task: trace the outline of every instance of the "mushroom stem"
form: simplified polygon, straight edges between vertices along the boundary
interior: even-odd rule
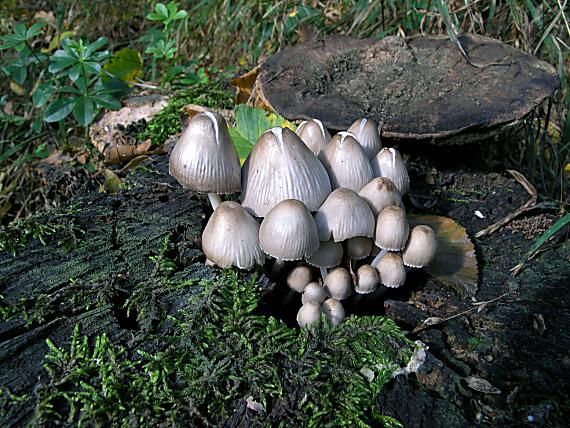
[[[284,299],[282,300],[281,305],[283,307],[287,307],[296,294],[295,290],[291,289],[289,289]]]
[[[283,260],[277,259],[276,258],[272,268],[272,277],[274,277],[278,275],[285,264],[285,261]]]
[[[222,200],[220,195],[215,193],[208,193],[208,197],[213,210],[215,211],[219,204],[220,205],[222,202]]]
[[[321,275],[323,282],[326,278],[328,273],[326,268],[321,267],[320,270]]]
[[[371,263],[371,266],[376,267],[380,261],[388,252],[388,250],[382,249],[373,260]]]

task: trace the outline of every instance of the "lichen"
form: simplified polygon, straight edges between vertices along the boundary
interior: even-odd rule
[[[321,426],[365,426],[383,424],[397,426],[397,421],[382,415],[376,404],[377,396],[394,371],[406,363],[414,347],[391,320],[381,317],[352,317],[334,329],[325,323],[318,329],[292,329],[276,318],[258,314],[260,301],[257,277],[229,271],[217,278],[184,285],[200,289],[200,293],[188,293],[184,307],[165,320],[172,328],[168,333],[148,335],[134,344],[126,346],[114,343],[105,335],[98,336],[91,347],[89,337],[82,336],[76,326],[70,349],[64,349],[48,341],[49,348],[44,365],[51,379],[39,390],[34,422],[43,424],[58,423],[123,426],[128,425],[220,425],[248,402],[251,408],[242,417],[251,419],[251,424]]]

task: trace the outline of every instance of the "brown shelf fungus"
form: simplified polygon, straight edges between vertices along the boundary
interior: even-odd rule
[[[409,190],[410,180],[405,164],[399,152],[393,148],[383,148],[378,153],[371,161],[371,163],[375,177],[386,177],[390,179],[396,187],[402,197]]]
[[[381,140],[377,125],[373,120],[366,118],[362,118],[357,120],[349,127],[347,131],[354,134],[356,136],[357,140],[362,147],[368,159],[372,159],[379,151],[382,147]]]
[[[340,132],[333,137],[331,143],[326,146],[319,154],[319,159],[326,169],[330,179],[332,189],[345,188],[351,189],[357,192],[369,182],[373,177],[373,169],[360,144],[352,133],[344,132]]]
[[[303,202],[310,211],[316,211],[331,191],[330,180],[324,167],[311,151],[294,132],[287,128],[275,127],[261,135],[243,166],[242,171],[242,206],[256,217],[265,217],[270,210],[282,201],[289,199],[295,199]]]
[[[418,225],[413,227],[410,233],[410,237],[403,252],[402,256],[404,264],[407,266],[418,268],[428,265],[435,256],[437,248],[437,242],[435,233],[432,228],[426,225]]]
[[[377,217],[384,208],[391,205],[403,207],[404,206],[399,192],[396,187],[390,179],[386,177],[375,177],[360,190],[359,195],[360,196],[367,201],[375,217]]]
[[[328,131],[318,119],[310,119],[312,120],[303,121],[296,130],[296,133],[312,152],[317,156],[319,155],[320,151],[324,149],[331,141],[331,136]]]
[[[408,239],[409,233],[409,226],[405,211],[403,208],[395,206],[389,206],[384,208],[377,218],[375,237],[375,243],[380,249],[391,251],[398,251],[404,248]]]
[[[261,248],[265,253],[276,259],[275,269],[277,273],[285,261],[299,260],[314,254],[319,249],[319,241],[317,228],[314,220],[307,208],[302,202],[292,199],[288,199],[278,203],[265,217],[261,224],[259,231],[259,240]]]
[[[376,268],[378,271],[380,282],[385,286],[391,288],[396,288],[404,284],[406,277],[406,273],[402,258],[398,253],[388,252],[379,262]]]
[[[220,204],[209,219],[207,224],[202,234],[202,248],[208,260],[222,268],[228,268],[235,266],[241,269],[250,269],[255,265],[263,265],[265,256],[260,247],[258,237],[260,227],[256,220],[249,214],[236,202],[227,201]]]
[[[230,137],[225,120],[220,114],[206,111],[195,116],[184,131],[170,154],[169,163],[169,172],[183,187],[201,192],[207,192],[214,211],[221,202],[220,194],[234,193],[241,191],[241,170],[238,153]]]

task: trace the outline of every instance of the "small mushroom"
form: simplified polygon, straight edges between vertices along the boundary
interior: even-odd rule
[[[242,206],[256,217],[263,217],[280,202],[289,199],[295,199],[303,202],[310,211],[316,211],[327,197],[331,190],[329,178],[325,169],[316,157],[294,132],[287,128],[275,127],[261,135],[243,166],[242,171]]]
[[[321,304],[326,298],[326,294],[324,289],[322,285],[317,282],[310,282],[305,288],[302,295],[301,299],[303,304],[312,301]]]
[[[367,237],[359,236],[358,237],[354,237],[344,241],[344,245],[347,254],[351,259],[355,260],[359,260],[365,258],[369,256],[374,245],[372,239]]]
[[[326,169],[330,179],[332,189],[344,188],[351,189],[357,192],[367,183],[373,178],[373,170],[371,165],[362,148],[353,134],[345,132],[341,132],[335,135],[330,143],[319,153],[319,159]]]
[[[433,259],[436,253],[437,247],[437,242],[435,233],[432,228],[426,225],[418,225],[413,227],[410,233],[410,237],[403,252],[402,258],[405,265],[407,266],[419,268],[428,265]]]
[[[214,211],[221,202],[219,194],[223,194],[239,192],[241,188],[241,170],[238,154],[229,134],[225,120],[219,113],[205,112],[195,116],[182,134],[172,151],[169,158],[169,172],[183,187],[202,192],[207,192]]]
[[[299,293],[303,293],[306,286],[310,283],[312,278],[312,274],[310,268],[303,265],[299,265],[291,270],[287,277],[287,284],[291,290],[293,290]]]
[[[407,170],[399,152],[393,148],[383,148],[378,153],[371,161],[371,163],[375,177],[387,177],[392,181],[402,196],[408,191],[410,182]]]
[[[326,314],[329,321],[332,326],[336,326],[342,322],[345,318],[345,311],[343,306],[341,302],[331,297],[322,303],[322,311]]]
[[[299,310],[297,314],[296,320],[301,328],[306,326],[311,327],[317,326],[320,322],[322,313],[321,304],[313,301],[310,301],[303,304]]]
[[[304,204],[298,200],[288,199],[277,204],[266,216],[262,222],[259,231],[259,242],[262,250],[267,254],[276,259],[274,273],[277,273],[286,260],[300,260],[305,257],[309,257],[317,251],[319,247],[318,231],[314,220]]]
[[[320,241],[319,249],[310,257],[306,258],[306,262],[311,265],[319,268],[323,279],[324,280],[328,274],[326,269],[334,267],[341,263],[343,254],[343,248],[341,242],[334,242],[332,238],[327,241]]]
[[[347,299],[351,293],[352,278],[348,270],[342,267],[337,267],[329,272],[327,276],[324,280],[324,285],[325,291],[329,297],[339,300]]]
[[[315,155],[318,156],[321,150],[325,148],[325,146],[331,142],[331,136],[320,120],[316,119],[312,119],[307,121],[303,121],[296,130],[296,133]]]
[[[368,294],[376,290],[379,282],[379,277],[377,269],[370,265],[366,264],[360,267],[357,271],[356,276],[356,284],[355,289],[356,293],[361,294]]]
[[[382,249],[392,251],[397,251],[401,250],[405,247],[409,233],[409,226],[405,211],[403,208],[395,206],[388,206],[380,213],[377,219],[375,238],[375,244]]]
[[[406,273],[402,258],[398,253],[388,252],[379,262],[376,268],[378,271],[380,282],[385,286],[391,288],[396,288],[404,284],[406,277]]]
[[[355,135],[364,152],[368,159],[372,159],[379,151],[382,147],[380,135],[376,124],[373,120],[366,118],[362,118],[357,120],[351,125],[347,131]]]
[[[221,203],[210,217],[202,235],[202,248],[208,260],[225,269],[235,265],[241,269],[251,269],[255,264],[263,265],[265,257],[259,245],[258,236],[260,227],[256,220],[243,209],[237,202],[227,201]]]
[[[359,195],[360,196],[367,201],[375,217],[377,217],[384,208],[391,205],[404,207],[400,194],[396,187],[390,179],[386,177],[375,177],[360,190]]]

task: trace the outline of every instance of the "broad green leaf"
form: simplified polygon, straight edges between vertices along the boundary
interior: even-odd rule
[[[271,128],[271,123],[262,109],[250,107],[244,104],[241,104],[235,107],[236,124],[236,128],[240,135],[253,145],[258,139],[262,133]]]
[[[53,87],[50,85],[40,85],[35,91],[32,96],[32,100],[35,106],[39,108],[46,104],[49,100],[53,92]]]
[[[119,100],[115,99],[114,97],[109,94],[99,94],[94,97],[94,102],[101,107],[106,108],[112,110],[117,110],[121,108],[121,104]]]
[[[87,58],[91,56],[95,51],[97,51],[108,43],[108,39],[104,37],[100,37],[94,42],[88,45],[85,49],[84,53],[84,57]]]
[[[0,45],[0,50],[4,50],[12,48],[15,48],[20,45],[25,45],[24,41],[19,37],[18,36],[13,34],[11,34],[0,37],[0,39],[3,43],[4,44]]]
[[[65,98],[63,99],[58,99],[48,105],[48,106],[44,112],[44,121],[48,122],[57,122],[63,119],[70,114],[73,109],[75,101],[75,98]]]
[[[27,76],[27,68],[24,66],[7,66],[6,65],[5,70],[12,79],[19,84],[22,85],[25,83]]]
[[[168,14],[169,15],[167,7],[163,4],[162,3],[158,3],[155,8],[156,12],[164,18],[161,19],[168,18]]]
[[[238,153],[240,159],[240,163],[243,165],[247,157],[250,153],[252,149],[254,144],[253,144],[245,138],[238,132],[236,128],[230,126],[228,129],[231,137]]]
[[[163,20],[163,16],[157,13],[152,12],[152,13],[147,14],[146,18],[149,20],[154,21],[161,21]]]
[[[172,20],[177,20],[186,18],[188,15],[188,13],[186,11],[182,10],[180,11],[178,11],[172,18]]]
[[[98,75],[101,73],[102,69],[100,63],[92,61],[87,61],[83,63],[85,71],[88,74],[93,74]]]
[[[31,39],[41,34],[43,28],[46,24],[47,23],[43,21],[32,25],[27,31],[26,34],[26,39],[30,40]]]
[[[82,64],[78,63],[80,64],[76,64],[69,69],[68,74],[69,78],[73,81],[75,82],[83,73],[83,69]]]
[[[130,48],[125,48],[115,53],[109,62],[103,66],[104,73],[103,76],[103,83],[113,78],[130,82],[134,82],[142,74],[143,66],[143,62],[140,53]]]
[[[95,106],[92,98],[88,97],[81,97],[76,100],[73,110],[74,116],[80,125],[85,127],[91,124],[95,116],[96,112]]]
[[[25,40],[27,30],[25,24],[21,23],[17,23],[14,28],[14,34],[18,36],[21,40]]]
[[[51,73],[55,74],[77,63],[77,58],[71,55],[68,51],[62,50],[58,50],[50,57],[50,64],[48,69]]]

